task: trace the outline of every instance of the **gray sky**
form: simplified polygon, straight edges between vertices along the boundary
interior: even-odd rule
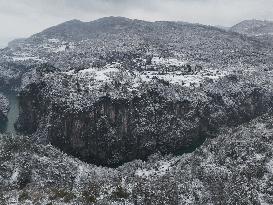
[[[23,37],[27,37],[48,27],[73,19],[78,19],[84,21],[90,21],[101,17],[110,16],[122,16],[139,19],[152,21],[159,20],[172,20],[179,21],[196,22],[204,24],[230,26],[246,19],[250,19],[273,20],[273,0],[0,0],[0,24],[1,28],[0,35],[0,47],[3,47],[9,41],[15,38]]]

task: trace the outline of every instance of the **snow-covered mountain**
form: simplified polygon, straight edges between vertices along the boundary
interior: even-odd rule
[[[271,106],[270,102],[271,90],[262,84],[270,79],[266,72],[271,73],[273,62],[271,47],[255,39],[213,27],[181,22],[149,22],[129,19],[121,17],[108,17],[89,22],[74,20],[49,28],[26,39],[12,42],[10,47],[2,50],[1,66],[3,87],[21,87],[22,91],[20,97],[21,112],[16,129],[28,134],[36,133],[41,141],[49,141],[56,146],[87,161],[99,164],[114,165],[137,158],[143,159],[157,151],[164,153],[175,152],[197,144],[222,126],[234,123],[241,123],[267,112]],[[219,90],[220,98],[225,98],[219,103],[216,96]],[[258,98],[263,98],[266,103],[260,105]],[[255,80],[251,77],[255,72],[259,74]],[[234,98],[234,94],[243,96],[239,99]],[[247,102],[248,98],[253,100],[253,105]],[[238,122],[232,122],[235,115]],[[192,113],[186,116],[179,113]],[[175,145],[170,139],[176,140]],[[247,113],[247,109],[253,109]],[[219,120],[220,115],[223,119]]]
[[[148,22],[117,17],[108,17],[90,22],[83,22],[74,20],[52,27],[32,36],[28,39],[12,42],[10,47],[0,50],[0,76],[1,82],[0,86],[9,86],[9,81],[13,81],[12,85],[22,80],[24,84],[31,74],[32,68],[44,63],[48,63],[57,68],[64,71],[86,69],[93,67],[104,67],[111,64],[122,63],[121,67],[125,67],[130,70],[136,70],[141,71],[159,69],[164,66],[171,67],[201,66],[210,75],[214,75],[213,72],[224,71],[229,68],[242,67],[246,68],[253,67],[258,67],[268,69],[272,68],[272,54],[268,46],[254,39],[213,27],[205,26],[198,24],[191,24],[179,22]],[[153,63],[161,64],[160,66],[148,65]]]
[[[230,31],[231,31],[243,34],[248,36],[253,37],[266,44],[273,46],[273,22],[271,21],[251,20],[246,20],[239,23],[232,27],[231,27]]]
[[[19,90],[20,115],[15,129],[29,137],[11,138],[1,137],[0,142],[0,184],[4,191],[0,197],[0,202],[20,204],[39,202],[43,204],[53,203],[62,204],[189,204],[268,204],[272,203],[271,188],[272,169],[271,164],[272,113],[273,107],[273,57],[272,46],[259,38],[204,25],[181,22],[150,22],[117,17],[108,17],[89,22],[74,20],[49,28],[28,38],[14,41],[7,48],[0,50],[0,88]],[[92,164],[103,166],[109,167],[98,167]]]
[[[233,26],[230,30],[236,32],[244,34],[251,36],[271,35],[273,35],[273,22],[271,21],[252,20],[245,20]]]

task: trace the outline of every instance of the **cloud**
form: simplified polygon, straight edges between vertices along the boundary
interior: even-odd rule
[[[38,32],[50,26],[58,24],[67,20],[78,19],[85,21],[89,21],[106,16],[123,16],[131,18],[153,21],[158,20],[164,20],[185,21],[206,24],[230,26],[245,19],[264,19],[273,20],[273,0],[0,0],[0,27],[1,25],[0,39],[9,39],[15,37],[25,37]]]

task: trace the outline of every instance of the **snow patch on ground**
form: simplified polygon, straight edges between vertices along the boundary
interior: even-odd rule
[[[183,66],[187,64],[189,62],[187,62],[180,60],[179,60],[175,58],[167,58],[153,57],[151,61],[153,65],[159,65],[174,66]]]
[[[194,86],[199,87],[205,79],[210,79],[215,81],[229,74],[227,71],[211,70],[203,70],[195,74],[185,74],[181,71],[177,71],[161,73],[160,71],[131,71],[133,72],[128,71],[120,70],[121,65],[118,63],[116,63],[111,65],[107,65],[102,68],[94,68],[94,67],[80,71],[80,78],[87,77],[93,77],[93,79],[99,82],[110,82],[112,78],[111,77],[119,72],[123,72],[128,77],[131,79],[132,87],[137,88],[142,82],[146,82],[146,83],[150,82],[154,80],[159,80],[167,82],[171,84],[176,84],[187,87]],[[173,60],[167,62],[179,64],[183,64],[177,60],[171,59]],[[163,60],[159,63],[165,62],[167,60]]]
[[[165,175],[170,168],[171,168],[172,164],[172,162],[170,161],[160,161],[159,164],[159,166],[155,168],[147,169],[140,169],[136,170],[135,175],[141,177],[148,178],[154,176],[161,176]]]
[[[108,65],[103,69],[91,68],[80,71],[80,76],[82,77],[86,76],[90,76],[94,77],[94,80],[102,82],[106,82],[110,80],[111,79],[111,75],[120,71],[114,66],[116,65]]]
[[[25,61],[30,60],[39,61],[41,60],[37,57],[25,56],[20,57],[22,56],[17,56],[19,57],[13,57],[13,60],[16,61]]]
[[[12,174],[10,179],[10,183],[13,183],[17,181],[19,175],[19,171],[17,167]]]
[[[67,46],[66,45],[62,45],[56,48],[52,49],[52,51],[56,53],[65,51]]]
[[[48,42],[53,43],[59,43],[61,41],[59,39],[53,38],[52,39],[48,39]]]
[[[31,54],[26,52],[20,53],[16,52],[18,53],[14,53],[14,56],[12,58],[13,61],[25,61],[29,60],[38,61],[42,61],[39,57],[35,56],[34,56]]]
[[[267,168],[270,173],[273,174],[273,159],[267,163]]]

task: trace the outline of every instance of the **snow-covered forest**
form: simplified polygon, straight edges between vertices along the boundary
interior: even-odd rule
[[[16,92],[19,106],[19,115],[15,127],[17,134],[0,133],[0,204],[36,205],[71,204],[153,205],[208,204],[273,204],[272,188],[273,166],[272,151],[273,129],[272,125],[273,93],[273,53],[271,41],[273,24],[269,21],[244,21],[228,29],[191,23],[168,21],[151,22],[120,17],[108,17],[88,22],[72,20],[47,29],[28,38],[14,40],[5,48],[0,50],[0,124],[8,123],[8,113],[11,107],[5,93]]]

